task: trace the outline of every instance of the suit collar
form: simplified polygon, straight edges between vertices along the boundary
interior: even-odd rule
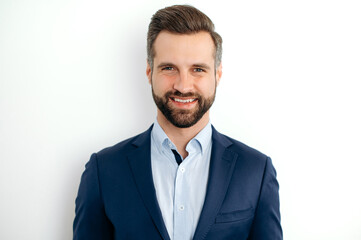
[[[221,148],[222,147],[227,148],[233,144],[231,141],[222,134],[217,131],[212,124],[212,140],[218,144],[219,144]]]
[[[157,200],[154,186],[151,168],[150,149],[150,135],[153,125],[147,131],[139,135],[132,143],[137,149],[128,155],[128,159],[138,190],[149,213],[152,219],[154,224],[158,230],[160,234],[164,240],[170,240],[167,232]]]
[[[210,164],[209,175],[206,195],[204,204],[194,236],[193,240],[200,240],[205,238],[215,220],[216,216],[219,211],[226,194],[238,155],[227,148],[233,144],[229,139],[215,130],[212,125],[212,150]]]
[[[145,145],[150,144],[150,135],[153,128],[153,123],[146,131],[140,134],[136,137],[135,138],[132,142],[133,145],[138,148],[139,147],[143,147]]]

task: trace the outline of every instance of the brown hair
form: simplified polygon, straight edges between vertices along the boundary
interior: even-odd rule
[[[156,39],[159,33],[163,30],[165,30],[173,33],[186,34],[196,33],[201,31],[205,31],[209,33],[214,41],[215,47],[215,51],[214,55],[215,59],[215,66],[218,67],[221,61],[222,55],[222,39],[220,35],[214,31],[214,25],[210,18],[203,13],[199,10],[194,7],[187,5],[175,5],[158,10],[153,16],[150,23],[148,28],[147,43],[147,59],[149,64],[153,69],[153,61],[155,54],[153,46]]]

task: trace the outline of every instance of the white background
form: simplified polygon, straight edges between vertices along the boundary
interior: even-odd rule
[[[146,33],[150,18],[157,9],[184,1],[166,1],[64,0],[60,1],[32,0],[1,0],[0,8],[0,239],[64,240],[72,238],[72,223],[74,216],[74,203],[81,174],[91,154],[147,129],[155,118],[155,108],[145,74],[146,44]],[[188,2],[206,13],[213,21],[224,40],[223,77],[217,91],[217,98],[211,112],[211,120],[217,129],[271,156],[279,174],[282,222],[285,240],[361,240],[361,176],[360,172],[361,126],[361,86],[361,9],[359,1],[342,0],[326,1],[317,0],[285,1],[243,1],[235,5],[236,1],[192,1]]]

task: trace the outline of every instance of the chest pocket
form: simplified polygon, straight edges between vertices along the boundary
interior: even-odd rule
[[[243,220],[247,220],[253,217],[254,215],[254,210],[252,207],[244,210],[239,210],[230,212],[222,213],[218,214],[215,221],[217,223],[221,223],[234,222]]]

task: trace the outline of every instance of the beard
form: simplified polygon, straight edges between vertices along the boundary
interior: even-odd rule
[[[155,103],[158,108],[170,123],[179,128],[187,128],[192,126],[196,124],[210,108],[215,100],[216,87],[213,94],[209,98],[205,98],[199,94],[190,92],[188,93],[182,93],[178,91],[169,91],[162,96],[159,96],[154,93],[153,86],[152,91],[153,98]],[[184,97],[188,97],[195,98],[197,102],[197,106],[193,109],[176,109],[171,106],[170,100],[170,96]]]

